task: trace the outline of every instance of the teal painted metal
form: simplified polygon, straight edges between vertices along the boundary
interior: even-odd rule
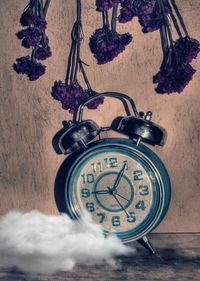
[[[128,156],[130,156],[143,166],[145,170],[150,176],[154,194],[153,199],[154,201],[150,210],[143,222],[136,227],[128,231],[121,233],[116,232],[117,235],[126,243],[137,240],[141,238],[156,228],[163,219],[168,209],[171,196],[171,189],[170,180],[166,169],[163,163],[155,153],[143,144],[135,145],[131,140],[123,138],[110,138],[108,139],[104,139],[94,142],[89,145],[87,150],[76,153],[76,157],[72,157],[69,161],[71,167],[66,170],[65,193],[65,199],[68,211],[73,219],[77,219],[79,215],[79,210],[76,209],[74,198],[77,200],[74,187],[77,183],[77,179],[83,166],[89,161],[91,157],[102,152],[102,153],[108,151],[115,153],[121,151]],[[131,201],[134,195],[132,191],[131,196]]]

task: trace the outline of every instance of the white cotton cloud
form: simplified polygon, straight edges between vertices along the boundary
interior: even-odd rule
[[[127,247],[117,238],[113,236],[104,237],[102,230],[100,226],[92,223],[90,214],[85,213],[80,222],[73,221],[65,214],[57,216],[43,214],[37,211],[33,211],[29,213],[24,213],[12,211],[0,218],[0,265],[8,267],[15,266],[25,272],[33,274],[51,274],[59,270],[65,271],[70,270],[77,264],[93,265],[107,262],[112,265],[115,265],[114,257],[121,255],[128,255],[133,253],[133,249]]]

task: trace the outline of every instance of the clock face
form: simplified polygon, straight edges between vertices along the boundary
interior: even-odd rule
[[[148,232],[158,218],[161,212],[163,195],[162,186],[162,181],[157,170],[151,161],[137,149],[121,145],[109,145],[102,147],[98,147],[87,153],[75,162],[71,169],[66,181],[65,195],[67,203],[70,207],[69,210],[72,217],[80,217],[83,210],[86,210],[91,213],[94,223],[100,224],[105,232],[111,232],[117,234],[117,236],[125,241],[142,236]]]

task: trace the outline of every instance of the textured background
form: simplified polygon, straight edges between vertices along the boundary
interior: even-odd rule
[[[14,34],[20,29],[19,16],[28,1],[0,0],[0,39],[1,43],[0,62],[0,89],[1,93],[0,116],[1,145],[0,150],[0,213],[3,214],[12,209],[27,211],[34,209],[53,214],[58,214],[54,200],[54,179],[58,168],[65,157],[56,155],[51,145],[52,136],[60,129],[62,120],[71,118],[70,114],[61,109],[60,104],[52,99],[50,94],[52,86],[55,80],[64,80],[70,43],[70,32],[75,15],[75,0],[52,0],[47,17],[48,23],[47,31],[53,53],[52,57],[46,61],[46,75],[35,82],[29,82],[26,77],[18,75],[12,70],[12,65],[16,58],[24,55],[29,52],[20,46],[20,42]],[[153,121],[164,127],[168,132],[168,141],[164,148],[152,148],[163,160],[170,174],[173,188],[172,201],[169,211],[165,219],[157,230],[159,232],[195,232],[200,231],[199,205],[200,201],[199,170],[199,95],[200,71],[196,73],[193,80],[181,95],[177,94],[165,96],[155,94],[151,76],[157,72],[161,61],[161,52],[159,36],[159,32],[143,35],[137,20],[119,27],[122,32],[129,31],[133,34],[134,42],[114,61],[104,66],[97,66],[88,48],[88,39],[97,26],[101,26],[101,16],[94,11],[94,0],[84,0],[83,15],[84,30],[85,36],[82,57],[90,66],[87,70],[93,88],[100,92],[107,91],[116,91],[126,93],[134,98],[139,111],[153,110]],[[199,38],[200,23],[199,19],[200,7],[199,0],[179,0],[178,3],[192,37]],[[116,115],[123,114],[120,103],[111,99],[107,100],[98,110],[87,112],[86,117],[92,118],[102,125],[109,124]],[[200,64],[200,60],[192,63],[195,69],[200,70]]]

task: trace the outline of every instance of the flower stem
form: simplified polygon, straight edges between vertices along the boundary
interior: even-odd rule
[[[174,15],[172,11],[171,16],[172,20],[176,30],[179,37],[182,38],[183,37],[180,29],[177,21],[175,16]]]
[[[116,7],[113,8],[112,12],[111,27],[112,31],[115,32],[116,32],[117,15],[118,5],[117,3]]]
[[[159,6],[164,20],[164,24],[166,27],[167,33],[170,43],[170,44],[172,47],[173,49],[173,40],[171,31],[170,26],[170,24],[167,16],[166,16],[164,7],[163,0],[158,0]]]
[[[72,61],[71,68],[70,79],[70,83],[71,85],[74,81],[74,75],[75,61],[76,54],[77,48],[77,44],[74,44],[74,47],[72,51]]]
[[[173,7],[175,11],[181,25],[185,33],[185,35],[189,37],[189,35],[183,19],[176,4],[175,0],[170,0]]]
[[[103,26],[105,29],[106,25],[106,21],[105,14],[106,13],[102,12],[102,16]]]
[[[72,56],[74,49],[74,43],[73,41],[70,49],[70,52],[68,58],[68,64],[66,76],[65,83],[68,84],[69,82],[70,73],[71,69],[72,61]]]
[[[76,57],[75,61],[73,60],[75,67],[73,79],[74,82],[77,81],[77,76],[79,64],[80,58],[80,54],[81,36],[82,27],[81,20],[81,0],[77,0],[77,16],[75,24],[75,32],[76,50]]]
[[[44,18],[45,20],[47,13],[51,0],[46,0],[43,10]]]
[[[87,86],[87,88],[91,90],[91,86],[87,77],[85,70],[83,66],[83,62],[80,60],[79,59],[79,64],[80,70],[83,76],[85,83]]]
[[[105,11],[105,16],[106,26],[109,30],[110,26],[109,21],[108,11]]]
[[[161,1],[163,0],[160,0],[158,1],[159,11],[161,15],[164,19],[163,23],[160,28],[161,45],[162,46],[163,54],[164,58],[165,56],[168,52],[169,45],[168,44],[168,40],[166,27],[167,23],[166,24],[165,18],[163,13],[163,9]]]
[[[41,0],[38,2],[38,5],[39,15],[43,20],[44,18],[43,6]]]
[[[160,28],[161,46],[162,45],[163,54],[165,57],[165,55],[168,51],[168,42],[166,28],[165,24],[162,24]]]

